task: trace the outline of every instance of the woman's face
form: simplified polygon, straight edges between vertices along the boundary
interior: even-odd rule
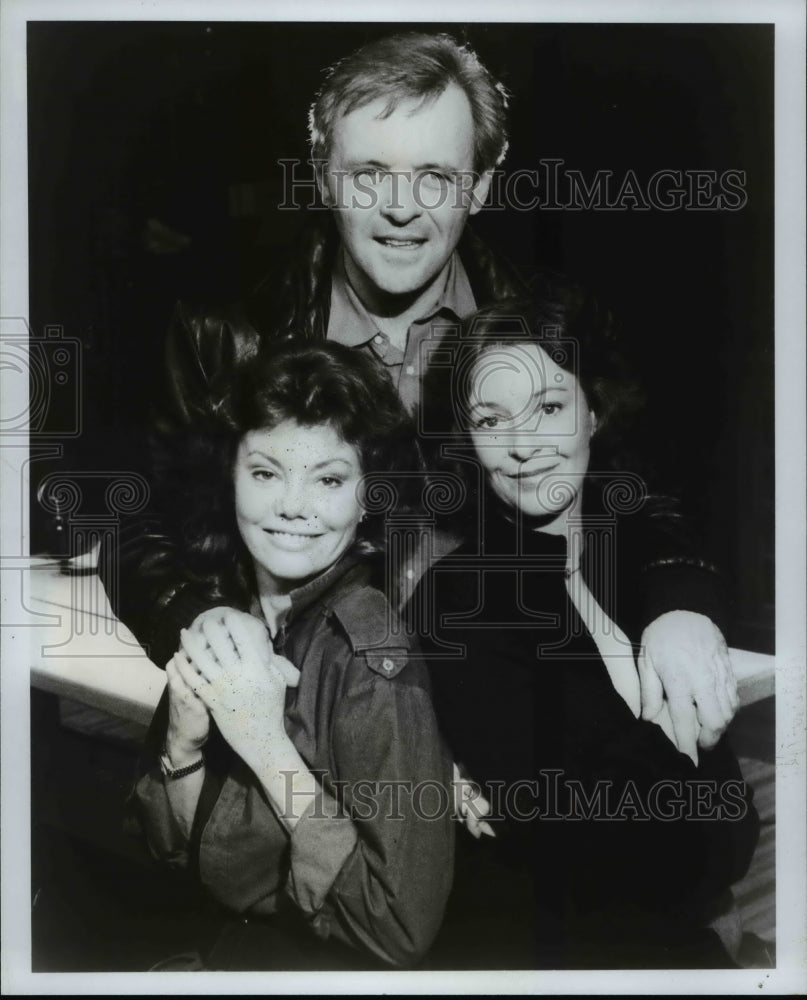
[[[342,440],[330,424],[302,426],[293,421],[285,421],[273,428],[249,431],[241,440],[234,465],[235,509],[240,534],[254,561],[260,592],[265,593],[284,593],[320,573],[335,563],[353,541],[362,513],[359,497],[359,486],[362,472],[359,454],[353,446]]]
[[[578,497],[589,462],[589,444],[596,422],[577,378],[561,367],[536,343],[524,343],[492,347],[478,359],[472,372],[468,415],[473,443],[494,492],[508,504],[530,516],[560,515],[569,510]]]

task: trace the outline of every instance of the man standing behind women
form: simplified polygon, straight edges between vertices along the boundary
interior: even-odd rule
[[[284,334],[314,341],[333,340],[377,357],[390,372],[408,409],[417,411],[421,379],[421,346],[436,335],[436,326],[457,322],[476,309],[525,292],[524,282],[506,262],[476,238],[467,223],[484,202],[494,169],[503,161],[507,147],[507,94],[469,48],[444,35],[411,32],[371,41],[330,68],[310,113],[311,151],[326,212],[316,212],[283,276],[271,275],[248,300],[232,308],[194,310],[180,304],[169,336],[166,357],[166,390],[159,427],[183,451],[185,435],[207,418],[211,383],[232,368],[251,363],[262,343]],[[723,638],[712,620],[716,573],[689,552],[665,551],[663,560],[648,550],[646,586],[654,592],[643,638],[647,656],[641,680],[644,713],[655,717],[666,695],[679,745],[689,753],[714,743],[736,710],[736,694]],[[163,524],[135,532],[122,547],[110,590],[118,613],[161,667],[174,653],[181,627],[188,627],[210,604],[186,573],[180,554]]]

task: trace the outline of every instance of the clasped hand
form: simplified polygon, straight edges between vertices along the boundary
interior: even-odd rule
[[[653,721],[665,705],[669,708],[678,748],[698,764],[698,747],[707,749],[715,745],[735,714],[739,704],[736,682],[724,637],[717,627],[707,616],[687,611],[679,610],[662,614],[646,628],[641,640],[643,651],[638,661],[642,695],[642,717]]]
[[[169,687],[169,740],[182,751],[200,747],[207,739],[211,716],[229,745],[247,761],[271,751],[272,745],[286,738],[283,720],[286,688],[297,686],[300,672],[287,660],[274,652],[265,626],[253,617],[230,609],[215,609],[220,613],[203,615],[191,628],[181,632],[181,647],[166,668]]]

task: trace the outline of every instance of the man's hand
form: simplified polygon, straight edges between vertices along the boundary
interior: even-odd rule
[[[666,697],[678,747],[697,763],[697,746],[706,749],[715,745],[733,717],[739,705],[736,682],[723,635],[710,619],[698,613],[678,610],[663,614],[646,627],[641,639],[642,653],[639,658],[639,668],[643,719],[654,720],[663,708]]]
[[[453,763],[453,775],[454,809],[456,818],[467,828],[471,835],[478,839],[484,834],[491,837],[495,837],[495,832],[484,817],[490,815],[491,809],[489,803],[481,793],[480,787],[470,780],[462,776],[458,765]]]

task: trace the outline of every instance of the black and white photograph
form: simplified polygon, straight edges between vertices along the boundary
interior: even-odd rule
[[[445,4],[325,5],[8,1],[2,11],[2,221],[1,272],[3,993],[801,993],[807,991],[805,792],[805,9],[795,2]]]

